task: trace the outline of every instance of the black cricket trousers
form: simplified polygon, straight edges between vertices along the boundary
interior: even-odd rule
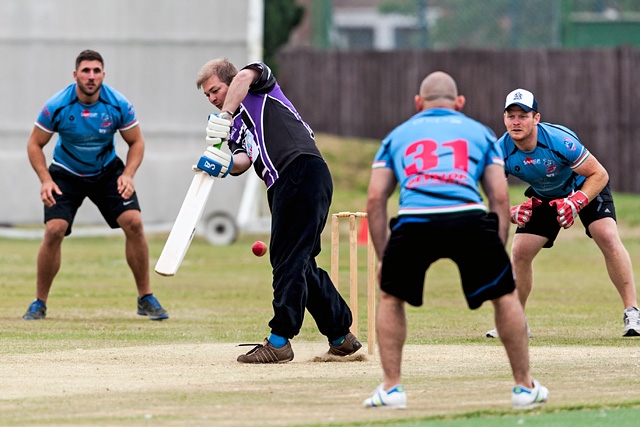
[[[270,260],[273,271],[273,306],[274,316],[269,323],[271,333],[291,339],[300,332],[306,308],[315,320],[320,332],[331,341],[347,334],[352,322],[352,312],[335,287],[326,271],[318,267],[315,259],[321,250],[321,235],[327,220],[333,192],[333,184],[329,169],[322,158],[310,155],[301,155],[296,158],[283,172],[267,193],[268,201],[272,216],[270,247]]]

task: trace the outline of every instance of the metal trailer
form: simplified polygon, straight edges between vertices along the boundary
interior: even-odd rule
[[[38,113],[45,101],[57,91],[71,83],[75,58],[80,51],[89,48],[99,51],[105,59],[105,82],[123,93],[135,107],[146,142],[145,156],[135,180],[147,232],[168,232],[178,212],[192,177],[191,167],[207,146],[204,138],[207,115],[216,111],[195,87],[195,76],[201,65],[214,57],[226,57],[239,66],[261,59],[263,0],[238,0],[230,3],[220,0],[111,0],[107,2],[89,2],[82,0],[3,0],[0,4],[0,85],[3,101],[0,105],[0,225],[0,236],[29,238],[42,236],[43,207],[39,195],[40,183],[27,158],[26,143]],[[239,232],[265,232],[269,230],[269,219],[264,208],[264,188],[256,185],[253,169],[240,176],[216,180],[210,199],[197,232],[214,244],[230,244]],[[111,233],[94,205],[89,201],[78,211],[73,236]],[[55,134],[44,150],[49,162],[57,138]],[[127,147],[118,135],[117,151],[125,160]]]

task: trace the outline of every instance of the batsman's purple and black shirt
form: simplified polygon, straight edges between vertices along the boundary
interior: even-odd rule
[[[105,84],[101,86],[99,99],[96,103],[89,105],[80,102],[76,93],[76,82],[50,97],[42,109],[35,123],[38,128],[50,134],[57,132],[59,136],[53,154],[53,163],[76,175],[83,176],[92,176],[99,175],[109,163],[116,158],[116,144],[114,136],[116,132],[130,129],[136,126],[138,122],[134,108],[122,94]]]
[[[322,157],[314,139],[313,131],[302,119],[292,104],[285,96],[268,66],[260,62],[255,62],[243,67],[258,71],[261,75],[250,87],[247,95],[235,113],[229,140],[229,147],[232,153],[244,152],[250,157],[255,171],[269,189],[272,186],[286,167],[299,155],[310,155]]]

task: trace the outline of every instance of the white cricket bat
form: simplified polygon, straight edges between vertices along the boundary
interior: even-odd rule
[[[192,240],[210,194],[214,180],[215,179],[205,172],[197,172],[193,179],[161,254],[155,267],[155,271],[159,274],[165,276],[171,276],[175,275],[184,258]]]

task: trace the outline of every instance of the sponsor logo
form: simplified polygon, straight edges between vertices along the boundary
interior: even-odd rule
[[[123,202],[123,206],[126,206],[134,202],[134,200],[128,200]]]
[[[90,118],[97,117],[97,113],[90,112],[90,111],[86,109],[82,111],[81,116],[84,118]]]
[[[421,186],[432,184],[457,184],[464,185],[467,181],[467,175],[459,172],[449,172],[447,173],[426,173],[415,176],[410,179],[409,180],[406,185],[407,188],[415,188]]]
[[[541,163],[541,160],[539,159],[534,159],[530,157],[526,157],[524,160],[523,164],[526,165],[536,165]]]

